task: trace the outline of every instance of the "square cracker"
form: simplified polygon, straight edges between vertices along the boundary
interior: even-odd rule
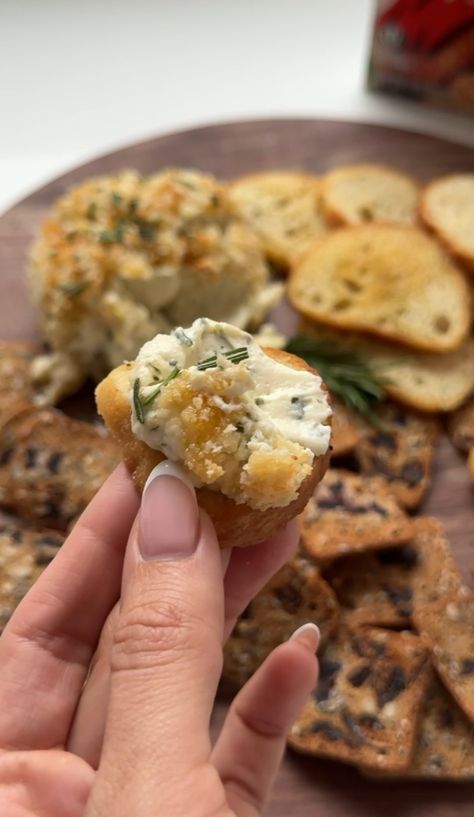
[[[239,618],[224,648],[224,658],[223,679],[234,686],[242,686],[274,648],[289,638],[296,628],[308,622],[317,623],[321,631],[321,639],[323,643],[338,624],[339,607],[334,593],[327,583],[323,580],[315,566],[299,556],[297,556],[283,566],[251,602]]]
[[[410,543],[399,547],[351,555],[338,560],[326,570],[324,575],[336,592],[344,616],[353,624],[368,624],[390,627],[410,626],[414,606],[430,603],[457,592],[462,587],[462,578],[451,555],[450,546],[441,523],[437,519],[421,517],[413,520],[414,535]]]
[[[0,431],[0,502],[2,506],[33,522],[65,530],[72,519],[81,513],[110,473],[120,461],[120,454],[114,441],[108,437],[103,429],[71,418],[56,409],[32,407],[13,416]]]
[[[315,493],[300,516],[300,528],[303,547],[312,558],[323,561],[350,553],[382,548],[386,546],[402,544],[410,540],[413,532],[413,523],[399,506],[385,483],[379,477],[366,477],[343,470],[330,469],[316,489]]]
[[[458,409],[449,415],[447,425],[448,434],[455,447],[464,452],[467,452],[474,448],[474,397],[472,397],[467,402]]]
[[[417,608],[414,617],[415,626],[432,651],[433,662],[442,680],[470,720],[474,722],[474,594],[463,589],[456,594],[445,598],[438,602]]]
[[[63,535],[57,531],[45,529],[41,530],[24,525],[17,520],[2,518],[0,522],[0,632],[2,631],[15,609],[26,593],[56,554],[64,539]]]
[[[33,388],[31,374],[31,364],[37,350],[36,346],[28,343],[0,341],[0,425],[8,419],[15,407],[33,399]]]
[[[433,674],[425,699],[420,719],[419,729],[410,766],[395,776],[412,779],[432,779],[461,782],[474,780],[474,727],[460,708],[435,675]],[[377,777],[394,777],[387,773],[380,772]]]
[[[409,765],[416,736],[418,719],[428,679],[428,653],[417,636],[408,632],[397,632],[373,628],[352,629],[347,627],[340,629],[336,638],[330,641],[320,657],[320,675],[317,687],[292,727],[288,740],[290,746],[302,753],[327,757],[376,769],[401,770]]]
[[[392,492],[401,506],[412,509],[419,505],[429,487],[435,446],[439,435],[439,424],[436,419],[403,408],[393,403],[384,403],[378,413],[382,426],[377,429],[366,424],[354,452],[361,473],[368,476],[377,475],[383,477],[388,483]]]

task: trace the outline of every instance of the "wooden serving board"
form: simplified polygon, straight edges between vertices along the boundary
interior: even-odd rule
[[[43,218],[55,199],[69,187],[92,175],[107,173],[130,167],[147,174],[168,165],[193,167],[211,172],[224,179],[255,170],[298,167],[319,174],[338,164],[370,161],[390,164],[424,181],[438,175],[458,171],[474,172],[474,150],[439,139],[392,128],[338,121],[300,119],[251,121],[199,128],[146,141],[99,158],[62,176],[23,200],[0,218],[0,338],[33,339],[37,331],[34,311],[28,300],[24,273],[28,249]],[[285,759],[266,813],[273,817],[385,817],[471,817],[474,812],[474,785],[372,782],[362,779],[354,769],[340,764],[289,754]],[[439,448],[432,491],[422,511],[438,517],[445,523],[459,564],[468,579],[469,568],[474,562],[474,499],[464,461],[444,438]],[[221,723],[227,707],[222,701],[215,708],[214,729]],[[276,318],[285,330],[293,322],[287,307]]]

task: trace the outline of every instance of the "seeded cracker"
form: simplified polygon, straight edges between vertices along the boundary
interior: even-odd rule
[[[1,633],[16,607],[47,565],[54,557],[57,551],[62,544],[64,537],[56,531],[48,530],[38,530],[26,526],[16,521],[3,519],[0,523],[0,631]]]
[[[378,412],[382,426],[379,430],[367,425],[355,449],[355,454],[361,473],[365,475],[378,475],[386,478],[392,492],[401,506],[412,509],[420,504],[429,486],[435,445],[439,434],[439,426],[436,420],[402,408],[396,404],[386,403]]]
[[[238,620],[224,650],[224,663],[223,678],[235,686],[242,686],[273,649],[288,638],[298,626],[311,621],[318,624],[321,631],[321,637],[323,644],[336,627],[338,620],[339,608],[333,591],[321,577],[316,567],[301,557],[295,557],[280,570],[251,602]]]
[[[320,658],[320,675],[318,686],[293,726],[288,739],[290,747],[306,754],[328,757],[373,768],[393,771],[405,769],[409,764],[416,735],[418,715],[428,680],[427,652],[418,637],[408,632],[395,632],[373,628],[354,630],[341,628],[338,637],[327,645]]]
[[[409,541],[413,532],[413,523],[399,507],[390,491],[381,479],[376,477],[366,477],[337,469],[331,469],[317,488],[313,496],[300,516],[301,535],[303,546],[310,556],[318,560],[326,560],[354,552],[376,549],[391,545],[397,545]]]
[[[358,418],[340,401],[333,400],[332,436],[331,434],[332,457],[336,457],[345,455],[351,452],[357,444],[361,435],[361,425]]]
[[[464,452],[467,452],[474,447],[474,398],[471,399],[448,417],[448,433],[455,447]]]
[[[426,697],[420,720],[419,730],[410,767],[399,773],[400,777],[414,779],[431,779],[457,781],[469,781],[474,779],[474,727],[438,679],[433,675]],[[382,772],[377,777],[393,776]]]
[[[462,587],[462,578],[452,557],[449,544],[440,521],[421,517],[413,520],[414,536],[410,543],[400,547],[352,555],[340,559],[325,572],[325,576],[336,592],[342,613],[353,625],[366,624],[390,627],[401,627],[410,625],[415,605],[423,605],[456,593]]]
[[[120,460],[116,445],[101,429],[71,418],[56,410],[32,408],[13,417],[0,431],[0,502],[2,506],[14,511],[27,520],[65,530],[71,520],[83,510]]]
[[[36,350],[34,345],[21,342],[8,342],[0,341],[0,426],[12,414],[13,407],[33,398],[33,391],[30,373],[30,367]]]
[[[474,722],[474,593],[461,592],[433,604],[417,609],[414,618],[417,629],[431,649],[434,664],[441,678],[467,716]]]

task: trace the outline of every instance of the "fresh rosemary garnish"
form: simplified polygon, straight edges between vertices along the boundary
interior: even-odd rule
[[[60,284],[59,287],[64,294],[71,298],[75,298],[81,295],[86,289],[90,287],[91,283],[90,281],[85,281],[81,282],[73,282]]]
[[[140,423],[144,424],[144,416],[143,405],[140,396],[140,379],[138,378],[134,381],[133,390],[133,401],[135,413],[137,418]]]
[[[375,426],[380,426],[380,421],[376,412],[376,406],[386,398],[385,387],[390,380],[376,372],[357,352],[347,351],[336,343],[325,340],[318,340],[303,336],[296,336],[287,343],[285,350],[302,358],[318,371],[330,391],[344,402],[346,406],[362,415],[370,423]]]
[[[232,363],[237,364],[249,358],[248,347],[239,347],[220,353]],[[215,352],[213,355],[197,364],[197,370],[203,371],[217,366],[217,355]]]
[[[142,406],[146,406],[153,402],[153,401],[163,388],[169,384],[172,380],[176,378],[181,371],[177,365],[172,370],[163,380],[159,381],[153,391],[148,394],[145,398],[141,398]]]

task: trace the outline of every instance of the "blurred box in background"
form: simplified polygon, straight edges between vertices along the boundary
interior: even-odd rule
[[[446,107],[474,115],[474,0],[377,0],[368,76],[369,89],[400,95],[428,104]]]

